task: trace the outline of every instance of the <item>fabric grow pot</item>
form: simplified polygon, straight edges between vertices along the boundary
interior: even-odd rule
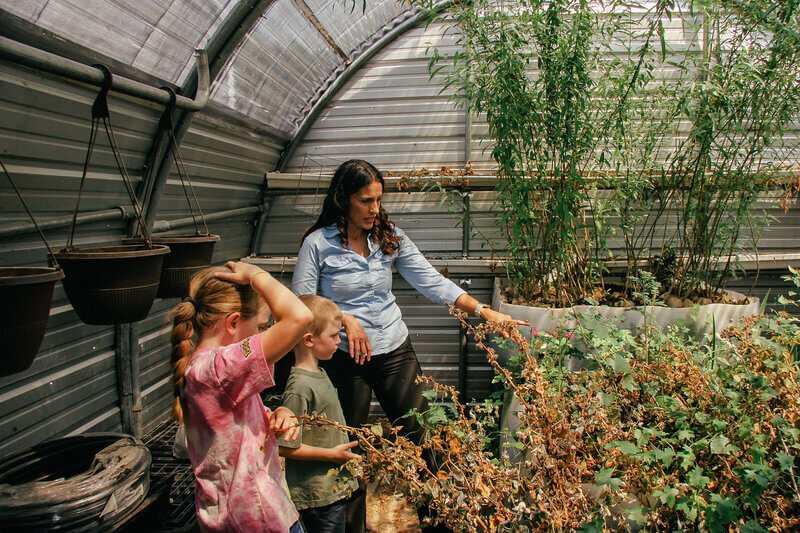
[[[28,369],[41,345],[47,326],[55,282],[65,277],[61,270],[45,267],[8,267],[0,269],[0,300],[3,304],[0,313],[0,376],[6,376]]]
[[[49,441],[13,454],[0,461],[0,532],[33,531],[108,531],[125,518],[143,501],[149,489],[149,472],[151,457],[148,448],[129,435],[112,433],[78,435]]]
[[[87,324],[104,325],[135,322],[144,319],[149,312],[157,291],[163,259],[170,249],[166,246],[156,245],[151,248],[141,245],[79,249],[67,249],[53,253],[65,274],[63,282],[67,296],[81,320]]]
[[[156,296],[160,298],[175,298],[188,296],[190,281],[195,274],[211,264],[215,243],[220,240],[219,235],[212,234],[198,235],[176,235],[152,236],[152,243],[169,246],[170,252],[164,259],[161,271],[160,280]],[[123,239],[123,244],[143,244],[142,238]]]

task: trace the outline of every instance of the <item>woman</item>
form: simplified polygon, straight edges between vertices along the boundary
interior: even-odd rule
[[[406,434],[415,440],[420,438],[420,427],[413,417],[402,417],[412,409],[427,410],[427,403],[422,395],[423,385],[414,383],[421,370],[392,290],[392,270],[393,266],[416,289],[432,301],[442,304],[451,303],[461,310],[489,321],[508,321],[525,324],[480,303],[433,268],[402,230],[394,226],[381,206],[384,184],[382,174],[369,162],[351,159],[341,164],[333,176],[318,219],[305,233],[294,272],[292,289],[295,294],[319,294],[335,302],[342,309],[345,338],[331,360],[323,365],[338,392],[347,424],[357,427],[367,422],[373,391],[390,420],[402,423]],[[351,505],[348,511],[349,530],[357,531],[365,509],[363,496]]]

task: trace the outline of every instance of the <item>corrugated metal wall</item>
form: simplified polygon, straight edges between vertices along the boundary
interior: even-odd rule
[[[0,456],[53,437],[88,431],[120,430],[121,422],[115,365],[116,343],[114,326],[86,326],[76,316],[59,282],[56,288],[48,329],[39,354],[28,371],[0,379]],[[0,61],[0,154],[38,220],[72,214],[89,134],[90,108],[97,90]],[[251,133],[200,116],[194,120],[180,150],[205,214],[251,206],[252,212],[209,222],[209,230],[222,236],[214,251],[215,263],[248,255],[266,171],[275,167],[283,141]],[[169,385],[168,311],[178,300],[156,300],[149,317],[139,324],[144,430],[165,419],[173,398]],[[111,118],[129,172],[136,188],[162,112],[161,106],[110,93]],[[131,205],[105,139],[99,139],[81,204],[81,212]],[[45,265],[46,251],[36,232],[2,238],[2,266]],[[117,245],[128,229],[123,219],[108,222],[84,224],[76,228],[76,245]],[[172,220],[190,216],[180,181],[173,170],[157,212],[156,220]],[[0,205],[3,225],[28,222],[24,210],[3,174],[0,178]],[[46,235],[54,248],[64,247],[68,228],[46,230]],[[192,227],[176,229],[176,233],[194,232]]]
[[[28,371],[0,379],[0,456],[57,435],[87,431],[119,430],[120,420],[116,383],[114,327],[86,326],[75,315],[59,282],[56,287],[48,329],[39,354]],[[90,109],[96,90],[3,63],[0,67],[0,128],[2,157],[37,217],[70,215],[74,207],[89,135]],[[139,173],[157,125],[159,111],[156,107],[122,98],[111,98],[110,103],[118,141],[133,179],[138,181]],[[130,203],[105,139],[101,138],[95,151],[81,206],[82,211],[105,209]],[[0,260],[4,266],[46,265],[46,249],[36,233],[28,233],[17,237],[3,239]],[[117,245],[126,225],[120,220],[79,226],[76,231],[76,245]],[[28,217],[3,175],[0,180],[3,222],[26,221]],[[45,232],[53,247],[63,247],[66,241],[67,228]]]

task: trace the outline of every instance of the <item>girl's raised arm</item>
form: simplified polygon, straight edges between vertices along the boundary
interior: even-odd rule
[[[233,271],[229,273],[217,273],[218,278],[242,284],[250,283],[254,289],[264,298],[272,314],[275,318],[275,324],[261,335],[262,349],[268,364],[273,364],[291,350],[309,328],[313,318],[312,314],[304,304],[287,288],[269,274],[255,265],[247,263],[230,261],[226,265]]]

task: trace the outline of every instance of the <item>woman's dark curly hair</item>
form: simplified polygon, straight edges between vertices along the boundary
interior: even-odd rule
[[[363,187],[377,180],[383,188],[385,184],[382,174],[371,164],[365,161],[353,159],[342,163],[337,169],[332,179],[323,203],[322,210],[316,222],[306,230],[301,241],[318,229],[336,224],[340,232],[342,245],[347,246],[347,216],[350,206],[350,198]],[[391,254],[398,248],[401,238],[395,234],[394,225],[388,218],[387,214],[381,205],[375,222],[369,234],[374,241],[379,244],[384,254]]]

